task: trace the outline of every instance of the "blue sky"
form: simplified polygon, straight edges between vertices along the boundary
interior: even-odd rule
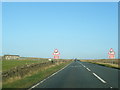
[[[119,0],[2,0],[2,2],[119,2]]]
[[[21,56],[39,57],[46,58],[53,58],[52,54],[55,48],[56,49],[57,48],[60,52],[61,53],[60,57],[63,58],[77,58],[90,59],[103,58],[107,58],[107,54],[110,48],[113,48],[116,53],[117,57],[118,47],[118,9],[117,2],[100,2],[84,2],[86,3],[78,2],[69,2],[63,3],[58,2],[58,3],[53,2],[41,3],[43,2],[35,3],[37,2],[11,3],[6,3],[4,2],[2,6],[3,24],[3,54],[18,54]]]

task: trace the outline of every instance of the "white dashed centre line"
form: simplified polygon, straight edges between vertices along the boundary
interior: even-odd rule
[[[94,73],[92,74],[98,78],[98,79],[104,83],[106,83],[106,81],[105,81],[96,74]]]
[[[91,71],[91,70],[81,63],[80,64],[89,71],[96,77],[103,83],[108,83],[96,74],[91,72],[93,71]],[[109,88],[114,88],[112,86]]]
[[[85,68],[89,71],[92,71],[88,68]]]

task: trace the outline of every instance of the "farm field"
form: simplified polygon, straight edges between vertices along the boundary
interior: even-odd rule
[[[37,66],[36,66],[28,68],[27,67],[22,70],[20,67],[19,68],[19,73],[18,71],[17,73],[14,69],[12,69],[9,71],[9,68],[5,66],[4,66],[6,69],[3,70],[7,70],[7,71],[9,74],[7,77],[4,77],[3,86],[3,88],[28,88],[41,80],[42,80],[50,75],[55,72],[62,68],[71,62],[72,61],[57,60],[58,61],[53,63],[49,61],[48,60],[48,59],[43,60],[45,61],[40,60],[42,61],[38,60],[17,60],[19,61],[15,60],[12,60],[12,63],[14,66],[9,65],[9,64],[8,65],[11,68],[12,67],[12,68],[16,67],[20,66],[21,65],[25,67],[26,66],[29,64],[35,65],[39,65]],[[38,66],[42,64],[42,62],[44,62],[47,64],[43,64],[42,66]],[[13,72],[11,71],[14,70],[15,72],[13,73],[9,73],[9,72]],[[29,70],[27,71],[29,72],[25,71],[24,73],[24,70]],[[10,63],[11,62],[6,62],[6,63]],[[15,74],[14,76],[11,74]],[[24,75],[22,74],[27,73]],[[26,62],[27,64],[27,65],[25,64]],[[6,64],[4,63],[6,65],[8,64]],[[28,65],[30,66],[32,65]],[[5,79],[6,78],[8,79]]]
[[[6,71],[13,68],[18,67],[25,66],[23,65],[28,65],[36,63],[39,63],[48,62],[48,59],[39,59],[35,60],[29,59],[30,60],[26,59],[28,60],[23,59],[25,60],[2,60],[2,71]]]

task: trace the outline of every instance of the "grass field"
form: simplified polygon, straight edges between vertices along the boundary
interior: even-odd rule
[[[13,68],[17,67],[31,64],[36,63],[48,62],[48,59],[42,59],[38,60],[2,60],[2,71],[6,71]]]
[[[3,88],[27,88],[40,81],[41,80],[42,80],[50,75],[60,69],[72,61],[68,60],[67,62],[65,59],[60,59],[58,60],[54,60],[54,63],[53,64],[49,64],[46,66],[41,67],[32,71],[32,72],[28,72],[28,73],[24,75],[26,76],[21,77],[17,76],[11,77],[7,79],[5,80],[7,81],[2,81]],[[39,63],[50,62],[48,59],[36,58],[38,59],[32,58],[23,58],[25,59],[13,60],[2,60],[2,68],[3,72],[8,72],[14,70],[16,66],[17,67],[20,68],[20,67],[29,65],[33,64],[35,65]],[[32,69],[28,70],[30,71]]]
[[[71,61],[67,62],[66,62],[53,65],[47,68],[42,70],[43,71],[39,71],[31,75],[24,78],[22,78],[13,82],[9,82],[5,84],[3,82],[3,88],[29,88],[35,84],[36,83],[42,80],[50,75],[55,72],[62,68],[71,62]]]
[[[108,67],[120,69],[120,59],[112,59],[114,60],[110,59],[101,59],[97,60],[81,60],[79,61],[86,62],[87,62],[100,65]]]

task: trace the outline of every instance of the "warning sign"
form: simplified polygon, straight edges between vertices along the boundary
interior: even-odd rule
[[[59,57],[60,53],[59,53],[58,49],[55,49],[53,55],[54,55],[54,59],[59,59]]]
[[[111,48],[109,52],[108,53],[108,58],[113,59],[115,58],[115,53],[113,49]]]

